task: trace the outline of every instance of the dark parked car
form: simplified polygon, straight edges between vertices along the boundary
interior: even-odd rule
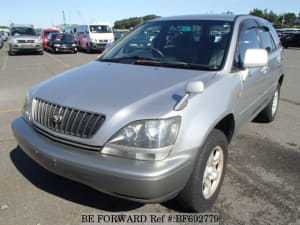
[[[281,41],[284,48],[293,47],[300,47],[300,33],[291,33],[287,35],[282,38]]]
[[[48,37],[48,41],[47,50],[51,52],[51,53],[62,52],[68,52],[77,53],[78,48],[77,47],[76,41],[74,39],[73,35],[64,33],[50,33]]]
[[[43,30],[42,31],[41,36],[43,40],[43,45],[44,49],[47,49],[48,39],[48,35],[51,33],[59,33],[59,30],[57,29],[45,29]]]
[[[114,35],[115,41],[121,38],[126,35],[129,31],[130,30],[114,30]]]
[[[4,43],[4,37],[0,32],[0,49],[3,47]]]

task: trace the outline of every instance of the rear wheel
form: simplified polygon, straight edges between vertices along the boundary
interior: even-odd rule
[[[254,120],[254,122],[268,123],[271,122],[275,119],[277,112],[279,103],[280,91],[280,85],[278,84],[276,89],[271,100],[268,104],[258,115]]]
[[[223,132],[219,131],[221,130],[214,129],[209,135],[206,140],[199,152],[195,166],[190,178],[185,187],[179,194],[177,197],[177,200],[182,207],[192,212],[202,212],[212,207],[220,191],[223,181],[227,162],[228,146],[227,140]]]

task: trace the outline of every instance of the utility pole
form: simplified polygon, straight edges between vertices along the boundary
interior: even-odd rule
[[[63,23],[65,27],[66,25],[66,20],[64,11],[62,11],[63,15]]]
[[[284,13],[281,21],[282,25],[284,25],[286,21],[285,19],[285,15]]]

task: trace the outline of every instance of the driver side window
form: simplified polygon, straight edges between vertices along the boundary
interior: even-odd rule
[[[245,54],[246,50],[249,49],[260,48],[260,46],[258,36],[256,26],[247,26],[247,28],[242,28],[240,33],[239,35],[238,42],[234,58],[234,69],[236,69],[241,68],[242,64]]]

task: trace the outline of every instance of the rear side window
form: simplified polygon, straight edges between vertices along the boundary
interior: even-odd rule
[[[272,52],[275,48],[275,45],[273,40],[270,34],[267,30],[263,29],[259,29],[258,32],[259,30],[260,40],[261,38],[262,47],[268,51],[268,52]]]

